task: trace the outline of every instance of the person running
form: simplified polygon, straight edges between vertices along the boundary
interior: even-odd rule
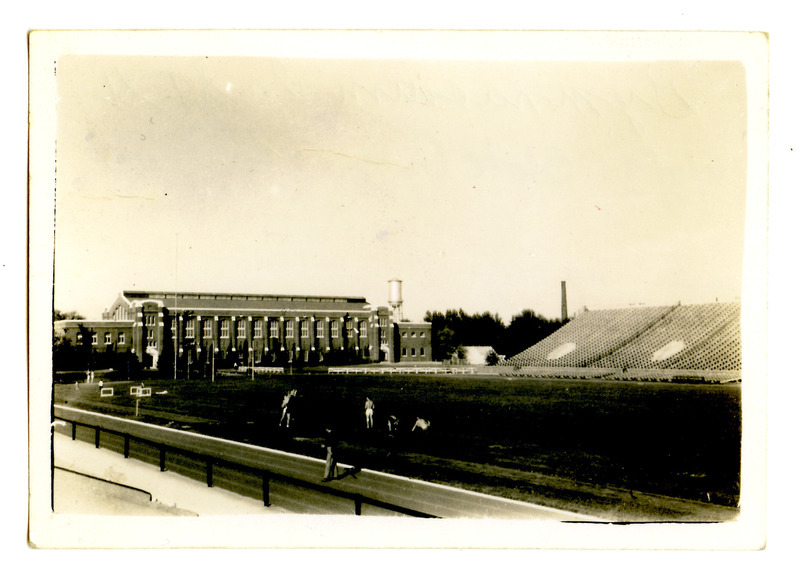
[[[323,447],[326,449],[326,461],[323,479],[321,480],[327,483],[338,476],[337,463],[337,448],[338,442],[334,432],[330,426],[325,429],[325,435]]]
[[[291,417],[291,413],[293,405],[293,399],[297,392],[296,389],[294,389],[287,392],[282,402],[282,413],[281,418],[279,422],[279,426],[283,426],[284,420],[286,421],[286,428],[288,429],[290,425]]]
[[[367,395],[365,403],[365,408],[366,428],[370,430],[373,426],[373,419],[375,404]]]

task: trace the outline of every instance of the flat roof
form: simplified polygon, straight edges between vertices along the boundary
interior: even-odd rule
[[[346,296],[285,295],[271,294],[237,294],[231,293],[171,292],[125,291],[121,294],[127,302],[152,300],[158,302],[167,308],[178,310],[210,311],[219,310],[244,312],[251,311],[284,311],[309,310],[343,312],[355,309],[363,310],[371,307],[364,297]]]
[[[61,328],[82,326],[91,327],[103,327],[107,328],[118,327],[129,327],[133,325],[133,321],[129,320],[95,320],[73,319],[64,320],[54,321],[54,327],[61,327]]]

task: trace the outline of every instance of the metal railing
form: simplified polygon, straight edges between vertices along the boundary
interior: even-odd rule
[[[439,516],[418,511],[398,504],[387,502],[358,493],[323,485],[270,468],[270,454],[276,452],[265,448],[258,449],[248,445],[124,419],[56,405],[53,409],[53,419],[63,421],[70,430],[72,439],[76,440],[79,426],[94,430],[94,442],[96,449],[101,447],[101,432],[123,438],[123,457],[130,458],[131,442],[138,442],[157,449],[160,472],[167,471],[167,454],[195,460],[205,465],[205,477],[208,488],[214,486],[214,467],[226,467],[235,471],[254,475],[261,480],[261,492],[264,506],[270,506],[270,483],[274,480],[352,501],[354,515],[361,515],[364,504],[401,514],[415,517],[434,518]],[[246,448],[249,456],[246,460],[242,455],[242,448]],[[298,462],[308,459],[297,457]]]

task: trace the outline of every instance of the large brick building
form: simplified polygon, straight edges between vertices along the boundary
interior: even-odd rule
[[[68,320],[55,322],[55,332],[75,345],[89,338],[81,335],[89,333],[92,350],[118,353],[131,352],[145,367],[163,367],[172,360],[185,365],[224,365],[269,366],[291,364],[342,364],[350,362],[422,362],[431,360],[430,324],[401,321],[389,307],[373,307],[362,297],[122,291],[100,321]]]

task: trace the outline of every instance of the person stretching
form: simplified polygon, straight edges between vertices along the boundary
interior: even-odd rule
[[[365,403],[365,408],[366,428],[370,430],[373,426],[373,419],[375,404],[367,395]]]

